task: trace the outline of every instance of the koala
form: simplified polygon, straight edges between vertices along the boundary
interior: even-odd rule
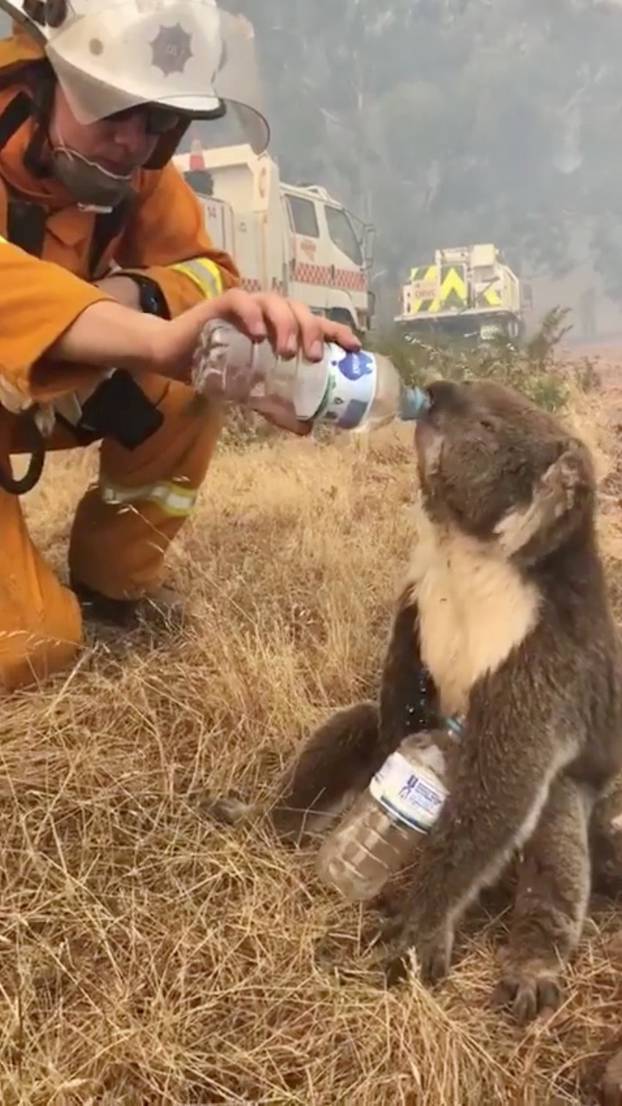
[[[595,807],[590,830],[590,843],[593,862],[593,880],[596,891],[619,899],[622,894],[622,774],[619,774]],[[601,1100],[604,1106],[622,1106],[622,1052],[619,1029],[616,1035],[617,1049],[609,1059],[604,1071],[601,1088]]]
[[[280,783],[270,819],[281,837],[297,839],[340,811],[361,790],[406,736],[435,728],[448,716],[462,716],[465,728],[452,766],[450,794],[398,898],[385,968],[389,983],[402,980],[414,949],[424,982],[435,983],[448,973],[456,927],[481,890],[497,882],[513,861],[517,877],[509,941],[503,952],[497,1002],[510,1006],[519,1020],[526,1021],[559,1002],[561,968],[580,938],[591,886],[590,829],[595,806],[622,765],[622,710],[620,649],[595,536],[595,478],[589,450],[553,417],[501,384],[485,380],[465,383],[435,382],[429,389],[431,409],[416,426],[415,447],[419,477],[416,544],[396,609],[382,673],[379,701],[360,703],[338,712],[313,733]]]

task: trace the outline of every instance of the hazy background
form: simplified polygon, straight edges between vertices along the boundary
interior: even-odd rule
[[[321,182],[377,229],[375,290],[393,307],[397,287],[414,263],[426,261],[435,247],[494,240],[520,274],[534,278],[538,308],[561,302],[578,308],[582,297],[594,295],[599,332],[622,332],[618,319],[622,296],[622,6],[615,0],[227,0],[225,7],[245,14],[255,26],[273,135],[272,150],[289,182]]]
[[[514,268],[535,280],[536,306],[543,309],[560,300],[579,309],[582,296],[594,294],[599,331],[622,331],[618,318],[622,297],[622,5],[594,0],[236,0],[227,6],[245,12],[256,28],[273,131],[273,149],[290,180],[322,182],[377,226],[377,286],[399,284],[415,261],[425,261],[435,247],[491,240],[504,249]]]

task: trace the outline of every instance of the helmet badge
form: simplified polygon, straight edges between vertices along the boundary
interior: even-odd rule
[[[191,47],[192,41],[191,35],[183,29],[184,28],[179,23],[170,27],[161,26],[155,38],[150,44],[152,48],[152,65],[160,69],[162,73],[166,76],[176,72],[181,73],[193,55]]]

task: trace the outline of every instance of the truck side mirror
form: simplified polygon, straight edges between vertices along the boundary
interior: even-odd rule
[[[371,269],[373,264],[376,233],[376,228],[372,225],[366,225],[364,230],[363,249],[365,264],[366,269]]]

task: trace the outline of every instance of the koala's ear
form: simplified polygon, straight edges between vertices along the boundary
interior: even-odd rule
[[[586,446],[575,438],[558,443],[556,451],[558,455],[534,486],[531,503],[507,513],[494,528],[498,544],[505,556],[515,558],[525,565],[534,564],[547,556],[563,544],[593,506],[595,481],[591,456]]]

